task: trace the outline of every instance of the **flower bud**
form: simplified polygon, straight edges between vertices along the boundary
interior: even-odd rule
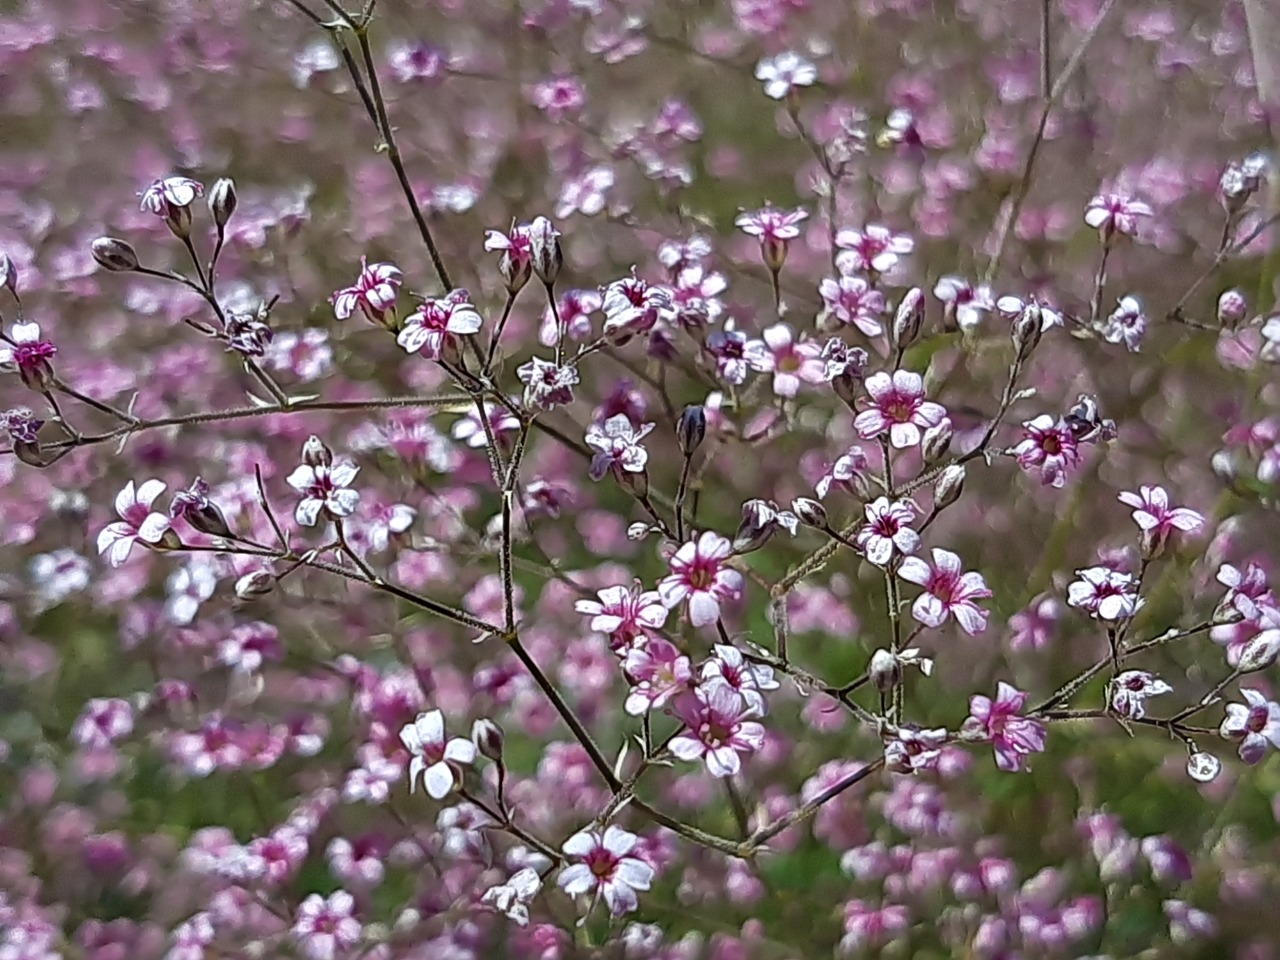
[[[786,261],[789,245],[788,241],[770,236],[766,236],[761,239],[761,251],[763,261],[767,267],[775,276],[780,272]]]
[[[192,222],[192,214],[189,206],[178,206],[174,204],[167,204],[163,218],[164,222],[174,236],[181,240],[189,239]]]
[[[313,468],[322,466],[327,467],[333,463],[333,454],[331,449],[316,435],[311,435],[304,444],[302,451],[302,463]]]
[[[228,178],[220,178],[212,185],[207,198],[208,208],[220,235],[221,235],[236,209],[238,200],[234,182]]]
[[[158,552],[164,552],[181,549],[184,545],[180,537],[176,531],[171,528],[165,530],[159,541],[155,543],[147,543],[146,546]]]
[[[1036,302],[1032,301],[1025,306],[1013,324],[1011,334],[1017,354],[1019,360],[1026,360],[1040,341],[1043,329],[1042,309]]]
[[[7,254],[0,252],[0,287],[7,288],[16,299],[18,295],[17,289],[18,273],[16,266]]]
[[[529,228],[532,268],[540,280],[548,287],[554,285],[563,266],[563,253],[559,239],[561,235],[547,218],[539,216],[532,223]]]
[[[94,240],[91,247],[93,259],[105,269],[112,272],[129,272],[138,270],[140,264],[134,248],[124,240],[112,237],[101,237]]]
[[[1246,644],[1241,652],[1236,667],[1242,674],[1265,669],[1275,662],[1280,652],[1280,630],[1271,629],[1260,632]]]
[[[491,719],[481,718],[475,721],[472,728],[471,738],[479,753],[486,758],[495,762],[502,762],[505,736],[501,726]]]
[[[1222,765],[1220,760],[1211,754],[1203,752],[1197,752],[1190,755],[1187,765],[1188,775],[1194,780],[1201,783],[1209,783],[1219,775]]]
[[[955,503],[961,497],[966,476],[966,468],[959,464],[953,464],[946,467],[935,481],[933,492],[935,510],[941,510]]]
[[[756,499],[745,502],[742,508],[742,519],[733,539],[732,548],[736,554],[744,554],[759,549],[770,539],[777,528],[776,512],[767,501]]]
[[[234,591],[238,599],[245,601],[250,601],[264,596],[275,590],[276,576],[264,570],[257,570],[241,577],[235,582]]]
[[[513,297],[522,290],[527,283],[532,273],[530,260],[513,256],[510,250],[503,250],[498,266],[499,273],[509,294]]]
[[[705,409],[701,404],[692,404],[685,407],[681,413],[677,425],[677,438],[681,451],[686,459],[690,458],[703,441],[705,437],[707,425]]]
[[[913,287],[904,295],[897,308],[892,329],[895,347],[899,350],[906,350],[919,336],[923,325],[925,306],[924,294],[919,287]]]
[[[653,528],[650,524],[643,522],[635,522],[628,526],[626,533],[628,540],[637,541],[644,539],[650,533]]]
[[[185,516],[188,523],[195,529],[210,536],[229,539],[232,535],[223,513],[216,503],[207,500],[196,508],[187,512]]]
[[[879,649],[873,654],[868,669],[868,673],[872,682],[881,693],[887,693],[900,684],[902,679],[901,666],[897,658],[889,650]]]
[[[1243,294],[1234,288],[1225,291],[1219,296],[1217,304],[1217,319],[1220,325],[1229,330],[1235,330],[1244,319],[1247,311],[1247,301]]]
[[[941,460],[948,452],[954,436],[954,429],[949,418],[945,418],[940,422],[924,432],[921,443],[922,454],[926,465],[932,465]]]
[[[828,517],[826,509],[820,501],[805,496],[792,500],[792,511],[800,521],[808,526],[824,530],[828,528]]]

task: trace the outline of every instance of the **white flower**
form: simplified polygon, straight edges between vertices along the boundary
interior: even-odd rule
[[[597,831],[581,831],[570,837],[561,847],[565,854],[580,861],[563,869],[558,878],[558,885],[569,897],[591,893],[594,897],[603,896],[612,914],[616,916],[635,910],[638,905],[637,890],[649,890],[655,872],[652,866],[631,854],[639,840],[637,836],[615,825],[611,825],[602,834]]]
[[[758,64],[755,73],[756,78],[763,83],[766,96],[776,100],[783,99],[793,87],[813,85],[817,78],[817,70],[814,64],[793,51],[787,51],[772,57],[763,58]]]
[[[526,867],[520,870],[509,879],[507,883],[489,888],[482,896],[482,903],[490,904],[520,926],[526,926],[529,921],[528,904],[541,888],[541,879],[536,869]]]
[[[135,542],[140,540],[148,544],[158,544],[171,527],[170,518],[164,514],[151,510],[152,503],[167,487],[163,482],[155,479],[144,482],[137,490],[131,479],[114,500],[116,511],[121,520],[110,524],[99,533],[97,540],[98,554],[108,553],[108,562],[114,567],[122,565],[127,559]]]
[[[299,465],[287,479],[288,484],[304,496],[294,512],[298,524],[313,527],[322,509],[332,518],[338,519],[352,516],[360,499],[360,493],[349,488],[360,468],[348,461],[339,461],[329,466]]]
[[[446,742],[443,716],[441,710],[433,710],[419,715],[413,723],[405,726],[400,732],[400,740],[413,756],[409,770],[410,790],[414,789],[417,779],[422,776],[428,795],[437,800],[447,796],[456,781],[450,763],[469,764],[475,761],[476,747],[469,739],[458,737]]]

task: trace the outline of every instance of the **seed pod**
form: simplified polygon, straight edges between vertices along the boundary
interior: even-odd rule
[[[125,241],[114,237],[101,237],[94,240],[91,247],[93,259],[105,269],[112,272],[129,272],[139,270],[140,263],[133,247]]]

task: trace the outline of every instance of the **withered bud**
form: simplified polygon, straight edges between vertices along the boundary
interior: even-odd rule
[[[681,451],[686,459],[691,457],[704,440],[707,427],[707,420],[704,407],[699,404],[692,404],[687,406],[682,410],[677,425],[677,438]]]
[[[746,501],[742,508],[742,519],[732,541],[732,548],[735,554],[745,554],[761,548],[772,536],[778,527],[777,514],[772,504],[765,500],[754,499]]]
[[[933,493],[935,510],[941,510],[955,503],[961,497],[966,476],[966,469],[963,465],[953,464],[945,468],[937,478],[934,485]]]
[[[873,654],[868,669],[869,678],[880,693],[888,693],[902,682],[902,670],[898,659],[889,650],[879,649]]]
[[[94,240],[91,247],[93,259],[105,269],[112,272],[129,272],[139,270],[140,263],[135,250],[128,242],[114,237],[101,237]]]
[[[475,721],[472,728],[471,738],[481,756],[498,763],[502,763],[505,736],[501,726],[491,719],[481,718]]]
[[[224,538],[232,538],[232,533],[220,508],[217,504],[207,500],[194,509],[188,511],[185,515],[187,522],[195,529],[210,536]]]
[[[547,288],[554,285],[563,266],[564,259],[560,239],[561,234],[547,218],[539,216],[531,224],[529,230],[532,269]]]
[[[208,193],[207,202],[210,213],[220,235],[236,210],[238,199],[234,182],[229,178],[220,178],[213,185]]]
[[[302,460],[304,464],[313,468],[322,466],[327,467],[333,463],[333,452],[317,435],[311,435],[304,444],[302,451]]]
[[[791,505],[792,511],[801,522],[808,526],[823,530],[827,529],[829,524],[827,512],[823,504],[817,500],[805,497],[801,497],[793,500]]]
[[[237,598],[243,601],[251,601],[265,596],[273,591],[276,585],[276,576],[264,570],[257,570],[241,577],[235,582],[234,591]]]
[[[892,329],[895,347],[900,350],[905,350],[919,337],[923,324],[925,308],[924,294],[919,287],[913,287],[904,295],[897,308]]]
[[[949,418],[945,418],[940,422],[924,432],[921,443],[921,448],[925,463],[929,465],[935,464],[945,456],[949,450],[954,436],[954,429]]]

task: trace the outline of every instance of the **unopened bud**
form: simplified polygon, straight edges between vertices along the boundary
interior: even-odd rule
[[[302,462],[313,468],[322,466],[327,467],[333,463],[333,452],[317,435],[311,435],[304,444],[302,450]]]
[[[761,239],[761,251],[763,261],[767,267],[775,276],[780,272],[786,261],[789,245],[788,240],[778,239],[771,236]]]
[[[16,266],[7,254],[0,252],[0,287],[8,289],[13,296],[17,298],[18,271]]]
[[[937,478],[934,485],[934,510],[941,510],[955,503],[961,497],[966,476],[966,468],[959,464],[953,464],[946,467]]]
[[[800,497],[792,501],[792,511],[802,523],[815,528],[825,530],[829,524],[827,512],[823,504],[817,500],[805,497]]]
[[[167,204],[163,219],[173,235],[179,239],[184,240],[189,239],[192,221],[192,214],[189,206],[179,206],[172,204]]]
[[[924,460],[927,465],[935,464],[943,458],[949,450],[954,436],[954,429],[949,418],[945,418],[937,424],[927,429],[922,436],[921,447]]]
[[[924,294],[919,287],[912,287],[903,297],[896,310],[893,326],[894,343],[897,349],[904,350],[912,344],[919,336],[923,325],[925,306]]]
[[[548,287],[554,285],[563,266],[563,253],[559,238],[560,234],[548,219],[540,216],[534,219],[529,229],[532,267],[539,279]]]
[[[140,263],[133,247],[125,241],[114,237],[100,237],[93,241],[91,249],[94,260],[105,269],[112,272],[129,272],[139,270]]]
[[[208,194],[207,201],[211,216],[220,234],[222,233],[235,211],[238,202],[236,189],[233,181],[228,178],[221,178],[213,184]]]
[[[472,728],[471,738],[479,753],[486,758],[495,762],[502,762],[505,736],[501,726],[491,719],[481,718],[475,721]]]
[[[900,684],[902,679],[902,673],[901,666],[897,658],[888,649],[878,649],[872,657],[867,671],[872,682],[881,693],[887,693]]]
[[[1187,765],[1188,775],[1194,780],[1201,783],[1208,783],[1215,779],[1220,773],[1222,766],[1221,761],[1211,754],[1203,752],[1197,752],[1190,755]]]
[[[263,597],[275,590],[276,576],[264,570],[257,570],[241,577],[235,582],[234,591],[237,597],[243,601],[249,601]]]
[[[1260,632],[1243,647],[1235,668],[1240,672],[1247,673],[1265,669],[1275,662],[1280,652],[1280,630],[1271,629]]]
[[[1234,330],[1245,318],[1247,310],[1247,300],[1241,292],[1235,289],[1225,291],[1219,296],[1217,304],[1217,319],[1220,325],[1229,330]]]
[[[1211,457],[1210,466],[1213,471],[1224,483],[1231,484],[1235,482],[1238,476],[1238,469],[1233,454],[1226,450],[1220,450]]]
[[[628,527],[626,533],[628,540],[637,541],[644,539],[650,533],[653,528],[650,524],[642,522],[635,522]]]
[[[686,458],[690,458],[703,441],[705,437],[707,425],[706,415],[704,407],[699,404],[692,404],[687,406],[682,410],[677,425],[677,438],[681,451]]]
[[[181,549],[184,545],[180,537],[176,531],[171,528],[165,530],[159,541],[154,543],[147,543],[146,546],[159,552],[164,552]]]
[[[1025,360],[1040,342],[1043,329],[1043,320],[1041,307],[1033,301],[1025,306],[1013,324],[1011,334],[1017,354],[1019,360]]]
[[[230,538],[232,534],[222,511],[214,502],[206,501],[193,510],[188,511],[185,515],[186,521],[195,529],[210,536],[224,538]]]

